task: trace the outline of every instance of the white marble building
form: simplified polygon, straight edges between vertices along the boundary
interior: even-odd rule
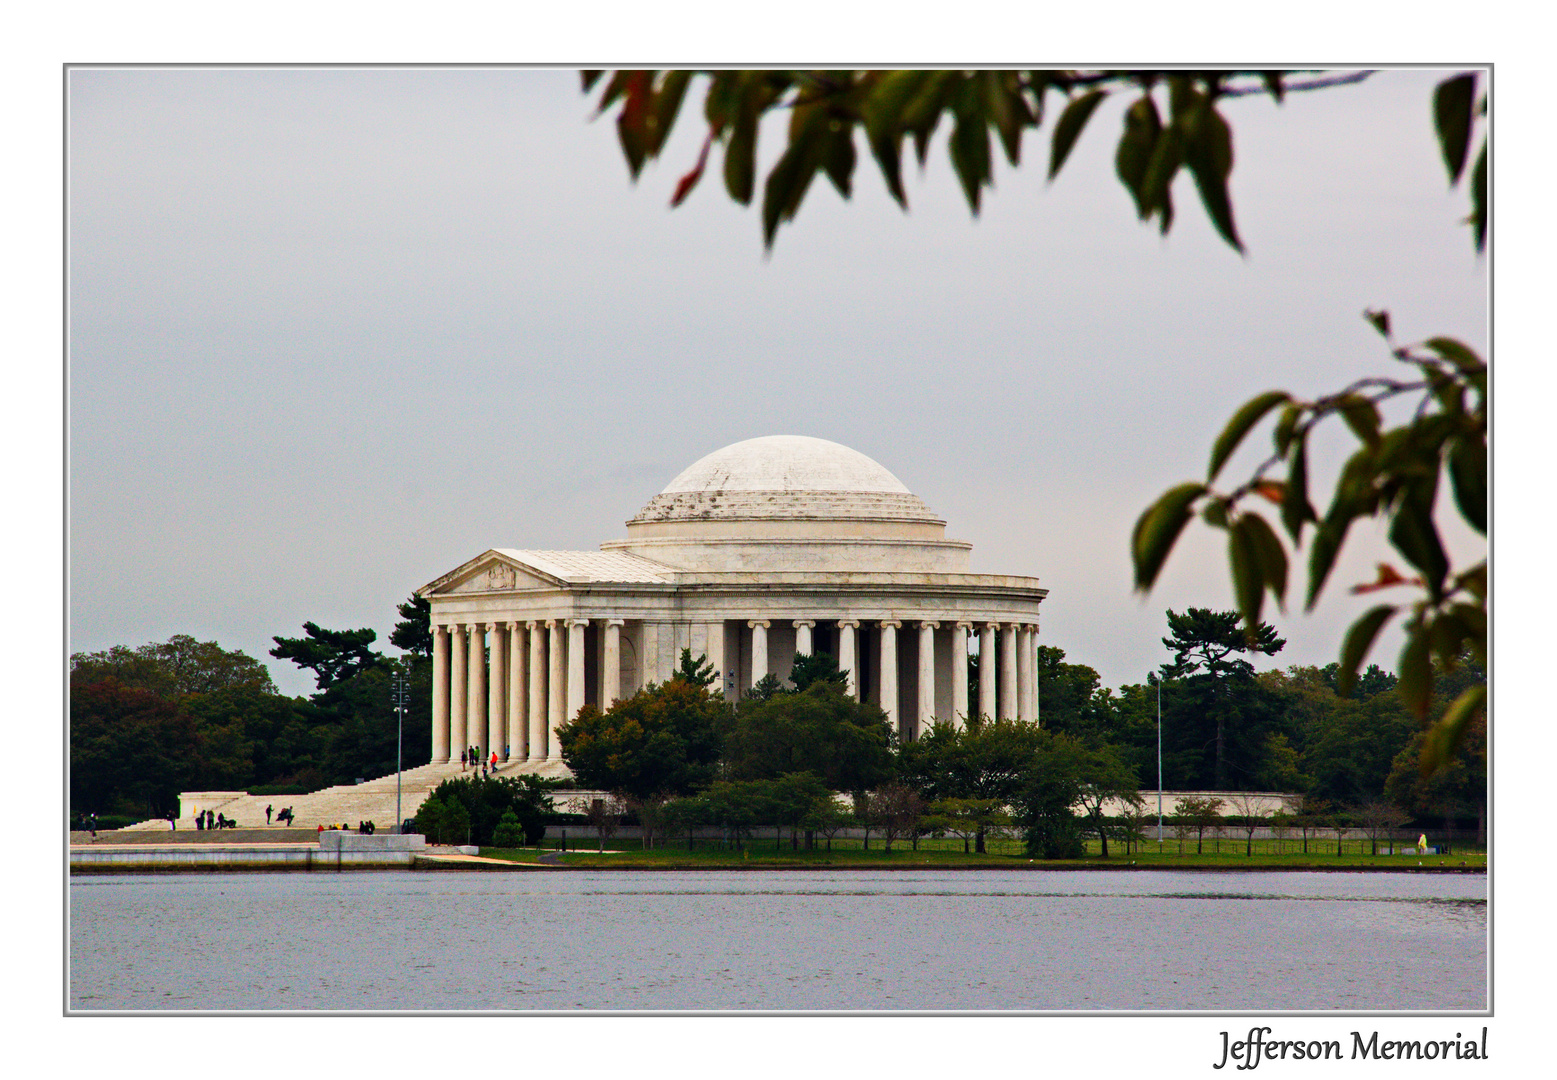
[[[959,723],[970,713],[1033,719],[1039,605],[1046,594],[1036,578],[967,573],[971,544],[945,538],[945,523],[879,463],[842,445],[809,437],[773,436],[733,444],[694,462],[626,524],[627,536],[592,551],[488,550],[417,590],[430,601],[434,642],[433,763],[446,762],[466,745],[548,774],[563,769],[554,729],[587,703],[602,706],[670,676],[684,647],[709,657],[728,697],[738,696],[768,672],[786,679],[796,653],[829,652],[849,674],[849,691],[881,706],[906,739],[939,717]],[[968,702],[967,659],[974,634],[982,657],[979,701]]]

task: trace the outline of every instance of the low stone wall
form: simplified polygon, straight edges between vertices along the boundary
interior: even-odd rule
[[[71,873],[103,873],[161,871],[310,870],[404,869],[412,866],[417,856],[425,850],[425,837],[418,835],[365,835],[339,832],[322,834],[318,843],[246,844],[150,844],[74,846],[69,850]]]

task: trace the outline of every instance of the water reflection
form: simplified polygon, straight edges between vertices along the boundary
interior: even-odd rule
[[[1481,875],[1313,874],[1141,872],[925,872],[861,874],[814,872],[209,875],[77,879],[71,883],[71,1004],[83,1009],[597,1009],[1271,1010],[1481,1009],[1486,1007],[1487,880]]]

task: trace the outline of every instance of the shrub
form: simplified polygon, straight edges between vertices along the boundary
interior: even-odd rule
[[[519,820],[512,807],[504,812],[493,832],[492,842],[494,846],[502,848],[513,848],[521,846],[524,836]]]

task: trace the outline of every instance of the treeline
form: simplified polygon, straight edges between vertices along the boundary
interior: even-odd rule
[[[1486,788],[1486,725],[1471,729],[1450,767],[1425,778],[1418,767],[1425,729],[1462,690],[1485,675],[1469,657],[1437,675],[1435,707],[1420,720],[1404,708],[1391,674],[1370,666],[1347,697],[1339,694],[1337,665],[1256,672],[1248,657],[1277,654],[1285,644],[1268,625],[1246,636],[1235,612],[1168,612],[1170,634],[1163,642],[1175,658],[1145,683],[1108,691],[1092,668],[1067,662],[1061,649],[1040,648],[1039,724],[972,716],[961,727],[939,722],[912,741],[901,742],[878,707],[850,699],[831,656],[798,656],[789,686],[770,676],[736,703],[708,691],[713,672],[684,651],[677,675],[600,711],[588,706],[558,732],[561,750],[580,787],[611,792],[641,824],[648,845],[659,835],[717,829],[737,844],[765,828],[795,844],[825,842],[840,828],[864,829],[884,846],[930,832],[962,836],[978,851],[991,831],[1017,830],[1035,857],[1078,853],[1084,836],[1129,838],[1146,814],[1139,791],[1156,788],[1160,698],[1163,787],[1176,791],[1279,792],[1297,796],[1275,816],[1226,804],[1179,818],[1177,826],[1318,829],[1381,831],[1410,821],[1483,824]],[[978,663],[973,658],[969,700],[977,700]]]
[[[272,654],[313,672],[318,692],[302,698],[281,695],[262,661],[182,634],[165,642],[72,655],[69,678],[70,809],[73,817],[94,812],[103,820],[160,817],[175,809],[179,791],[212,790],[300,793],[395,772],[398,719],[391,702],[391,678],[405,672],[410,678],[410,705],[405,718],[403,760],[408,768],[430,760],[430,668],[426,602],[416,597],[399,607],[402,620],[389,640],[412,654],[393,660],[375,650],[373,630],[330,631],[308,622],[300,639],[277,637]]]
[[[1164,787],[1176,791],[1277,791],[1303,795],[1310,812],[1351,813],[1386,804],[1422,823],[1483,823],[1486,798],[1486,724],[1473,726],[1449,766],[1425,778],[1418,767],[1426,728],[1461,691],[1486,676],[1469,657],[1436,675],[1434,708],[1421,720],[1404,708],[1392,674],[1370,666],[1343,698],[1336,665],[1255,671],[1251,658],[1277,655],[1284,644],[1267,625],[1249,638],[1232,612],[1168,612],[1167,662],[1146,682],[1108,690],[1094,670],[1047,646],[1038,649],[1038,726],[971,717],[960,729],[941,724],[902,744],[878,707],[851,700],[832,658],[799,656],[787,684],[770,676],[735,703],[708,692],[713,672],[687,655],[675,678],[600,710],[588,705],[560,731],[560,747],[581,788],[619,793],[649,832],[715,825],[734,831],[781,826],[816,838],[836,828],[833,793],[850,794],[858,812],[849,827],[868,827],[882,843],[897,841],[909,812],[977,845],[991,828],[1018,828],[1057,850],[1077,828],[1097,828],[1103,800],[1157,787],[1159,697]],[[416,597],[403,604],[390,643],[410,653],[393,661],[376,650],[373,630],[334,631],[306,622],[302,638],[277,637],[271,655],[312,672],[318,689],[306,698],[280,695],[261,661],[193,638],[72,656],[70,678],[70,811],[136,819],[164,815],[183,790],[308,791],[394,771],[397,727],[389,683],[401,671],[411,679],[403,762],[408,769],[430,760],[430,638],[428,603]],[[979,664],[975,655],[969,665],[969,701],[978,701]],[[483,835],[497,825],[476,813]],[[520,832],[533,832],[533,822],[521,814]]]

